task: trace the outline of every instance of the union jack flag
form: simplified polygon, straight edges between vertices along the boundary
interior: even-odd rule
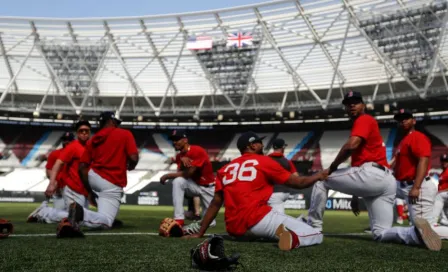
[[[253,37],[251,32],[239,32],[235,33],[232,33],[228,35],[227,40],[227,46],[232,47],[238,47],[238,48],[252,45],[253,43]]]

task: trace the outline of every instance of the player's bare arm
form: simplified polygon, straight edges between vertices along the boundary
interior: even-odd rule
[[[133,154],[128,157],[127,164],[127,170],[129,170],[130,171],[135,169],[136,165],[137,165],[139,160],[139,156],[138,153],[134,153],[136,154]]]
[[[201,227],[199,233],[193,235],[185,236],[183,237],[186,238],[199,238],[203,237],[210,224],[216,217],[220,209],[223,204],[224,200],[222,191],[218,191],[220,192],[215,192],[214,197],[211,202],[203,219],[201,222]]]
[[[45,192],[45,194],[47,197],[51,197],[55,192],[57,188],[57,182],[56,178],[64,163],[63,161],[58,159],[55,163],[51,171],[50,178],[50,182]]]
[[[418,199],[420,195],[420,191],[422,183],[426,175],[426,170],[427,172],[429,162],[429,158],[427,157],[420,157],[419,160],[416,171],[416,173],[413,187],[412,188],[409,193],[409,200],[411,204],[415,204]]]
[[[358,148],[362,142],[362,138],[357,136],[351,136],[348,140],[343,146],[339,152],[337,156],[333,162],[330,166],[330,174],[336,170],[337,170],[338,166],[345,161],[351,156],[352,152]]]
[[[393,156],[393,157],[388,163],[392,169],[395,168],[396,156]]]
[[[163,184],[167,183],[166,182],[166,180],[178,178],[176,177],[183,177],[187,179],[191,178],[197,170],[197,167],[191,167],[184,170],[185,171],[180,171],[173,173],[169,173],[164,175],[160,178],[160,182]]]
[[[88,175],[89,165],[85,163],[80,163],[78,169],[78,173],[83,184],[88,193],[88,199],[92,206],[97,206],[96,200],[98,196],[96,194],[92,189],[88,180]]]
[[[291,174],[289,178],[286,182],[285,185],[297,189],[302,189],[310,187],[315,183],[320,180],[324,180],[327,179],[328,175],[328,170],[317,173],[311,176],[305,176],[299,177],[298,175],[292,174]]]

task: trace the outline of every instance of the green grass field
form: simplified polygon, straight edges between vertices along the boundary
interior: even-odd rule
[[[195,271],[190,268],[189,250],[203,240],[201,239],[184,240],[177,238],[165,238],[148,234],[157,232],[161,219],[172,216],[172,207],[122,206],[118,218],[124,222],[123,228],[106,231],[86,231],[86,237],[82,239],[57,239],[55,235],[56,225],[24,223],[27,216],[38,204],[10,204],[0,203],[0,218],[10,219],[14,224],[16,235],[0,241],[2,252],[0,256],[0,271]],[[431,252],[422,248],[391,244],[382,244],[373,241],[370,235],[351,235],[343,236],[344,233],[361,233],[368,224],[367,214],[363,213],[357,218],[351,212],[338,211],[326,211],[324,231],[327,235],[322,245],[285,252],[279,251],[275,243],[265,242],[247,242],[225,241],[226,255],[237,252],[241,254],[241,262],[245,265],[237,271],[438,271],[446,269],[446,259],[448,255],[448,245],[445,241],[441,252]],[[209,233],[221,233],[225,231],[222,214],[219,214],[217,227],[209,230]],[[50,236],[24,236],[31,234],[55,234]],[[302,211],[290,211],[291,215],[296,216]]]

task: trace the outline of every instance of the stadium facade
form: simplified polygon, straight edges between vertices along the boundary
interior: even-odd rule
[[[242,130],[252,129],[266,137],[266,152],[270,152],[272,140],[280,136],[288,142],[287,157],[295,161],[302,173],[328,167],[349,134],[350,125],[341,105],[342,96],[350,89],[362,92],[370,113],[380,121],[381,133],[390,159],[400,139],[395,126],[389,122],[400,107],[412,109],[421,125],[420,129],[430,138],[433,146],[432,167],[437,171],[439,166],[438,155],[448,151],[448,133],[446,121],[448,47],[446,43],[447,1],[332,0],[308,1],[278,1],[218,10],[170,15],[117,18],[79,18],[73,19],[0,17],[0,173],[0,201],[37,201],[48,184],[43,168],[47,154],[61,145],[59,137],[79,118],[95,121],[100,111],[113,110],[124,120],[123,125],[132,130],[139,148],[141,160],[136,170],[128,173],[129,184],[125,189],[126,196],[134,203],[159,203],[158,195],[169,196],[169,189],[157,186],[160,176],[176,167],[168,163],[175,152],[166,136],[171,128],[188,128],[192,142],[205,147],[216,166],[238,155],[235,143]]]
[[[417,104],[413,108],[423,112],[428,101],[435,108],[441,97],[446,98],[448,88],[446,78],[448,55],[446,40],[447,5],[445,1],[385,1],[349,0],[297,1],[285,0],[218,10],[169,15],[113,18],[30,18],[0,17],[0,111],[11,116],[20,115],[45,118],[89,116],[106,109],[116,111],[123,119],[139,121],[208,120],[248,119],[277,117],[291,119],[299,118],[303,112],[325,115],[338,115],[341,111],[341,97],[349,89],[361,90],[372,108],[382,114],[384,105],[395,102],[389,109],[393,111],[398,102]]]

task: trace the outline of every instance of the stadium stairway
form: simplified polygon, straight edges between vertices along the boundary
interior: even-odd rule
[[[158,133],[154,133],[152,136],[159,149],[162,153],[168,157],[174,157],[175,155],[175,151],[172,145],[171,141],[169,141],[168,136],[164,134]]]
[[[53,148],[57,145],[61,136],[63,132],[61,131],[50,131],[43,134],[41,138],[34,145],[28,154],[23,160],[21,164],[27,167],[36,167],[40,165],[41,161],[36,159],[42,155],[46,155]]]

